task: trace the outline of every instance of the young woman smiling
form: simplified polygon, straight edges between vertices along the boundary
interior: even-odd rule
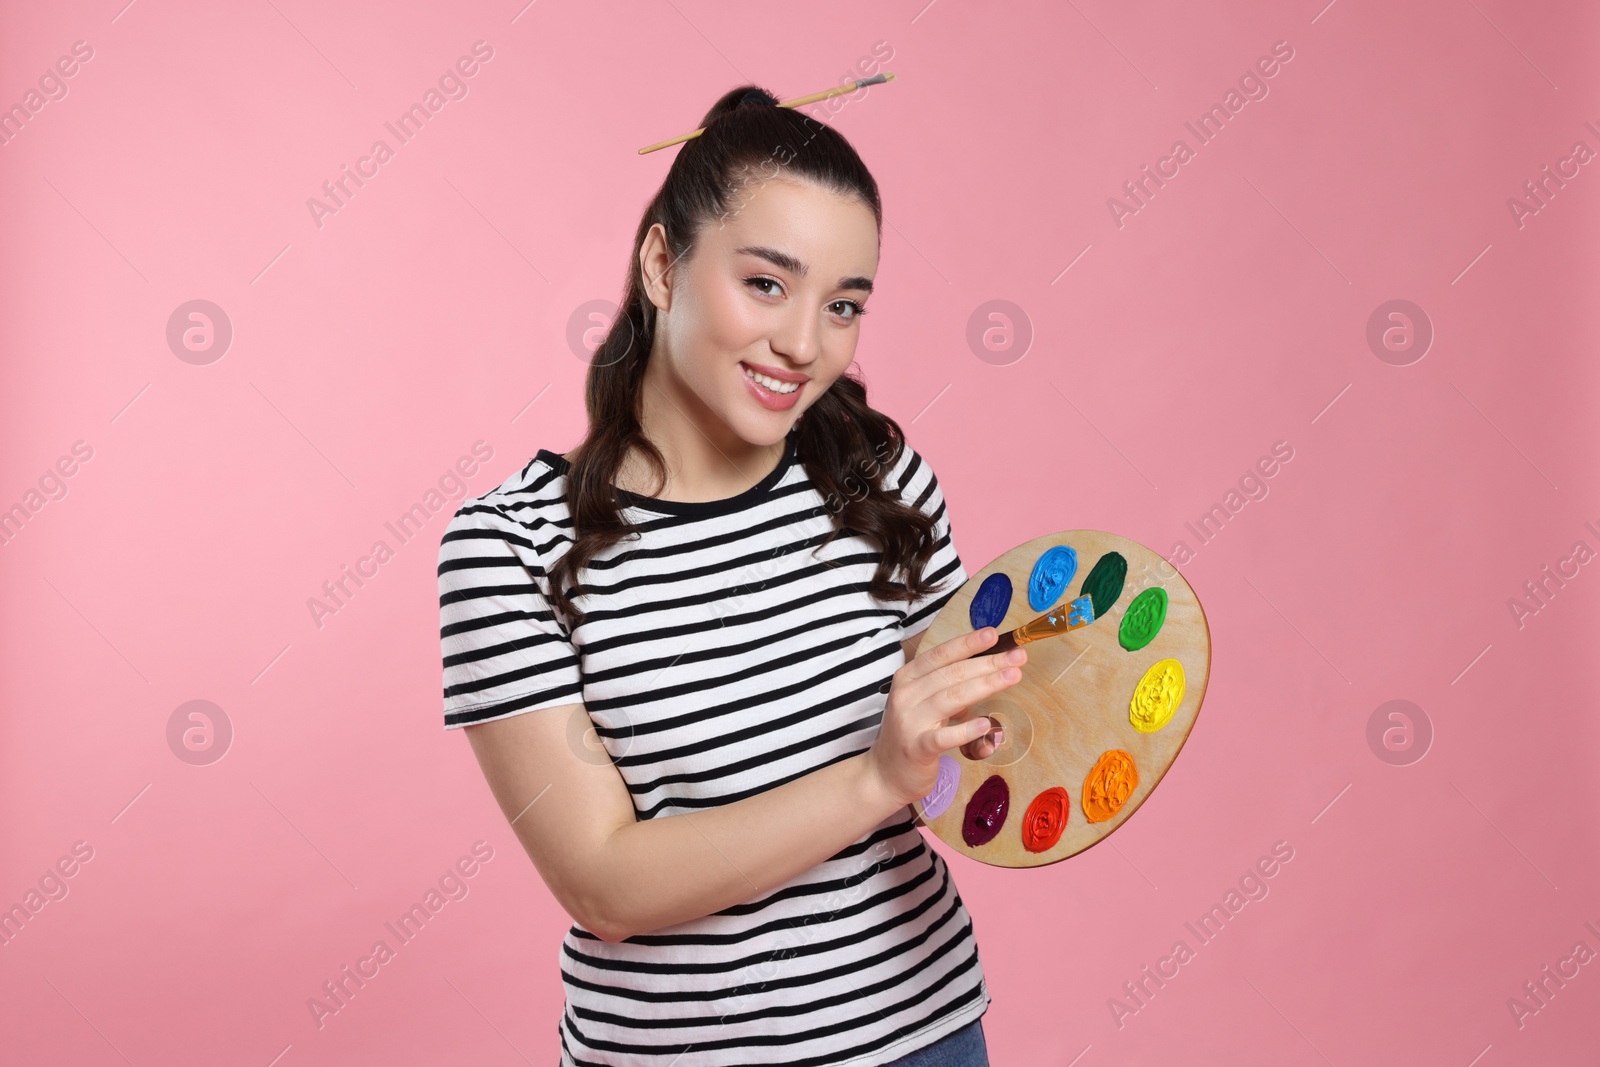
[[[573,919],[559,957],[567,1001],[558,1029],[564,1064],[985,1065],[981,1017],[990,1002],[970,919],[943,859],[923,842],[914,805],[934,789],[941,753],[986,758],[1000,739],[970,707],[1016,682],[1026,653],[980,655],[998,637],[991,627],[918,651],[923,630],[966,578],[937,479],[891,418],[872,409],[851,367],[878,264],[882,210],[875,181],[843,136],[746,85],[723,95],[679,153],[640,222],[618,318],[591,360],[586,389],[588,436],[565,456],[544,449],[497,489],[462,504],[442,539],[439,565],[446,728],[464,728],[492,792],[550,891]]]

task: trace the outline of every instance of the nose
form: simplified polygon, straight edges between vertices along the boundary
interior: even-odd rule
[[[797,301],[783,317],[769,339],[770,347],[775,354],[786,357],[787,361],[797,367],[804,367],[817,360],[821,354],[821,330],[820,315],[813,311],[808,311]]]

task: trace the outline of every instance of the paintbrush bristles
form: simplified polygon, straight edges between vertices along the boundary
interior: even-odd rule
[[[831,89],[781,102],[774,106],[789,108],[797,107],[854,91],[875,84],[885,84],[896,77],[892,72],[882,72],[871,77],[835,87]],[[637,154],[644,155],[698,137],[705,131],[703,127],[685,134],[639,149]]]
[[[1065,633],[1088,625],[1094,621],[1091,597],[1080,596],[1074,600],[1061,604],[1030,622],[1002,634],[994,647],[984,654],[994,654],[1024,644]]]
[[[872,77],[780,103],[779,107],[798,107],[875,84],[882,84],[893,79],[894,75],[888,72],[883,72]]]

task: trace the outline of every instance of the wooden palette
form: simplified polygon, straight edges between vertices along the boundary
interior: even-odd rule
[[[1083,595],[1085,585],[1106,585],[1091,576],[1102,558],[1114,552],[1126,560],[1126,575],[1119,596],[1096,611],[1090,624],[1023,645],[1029,656],[1020,682],[969,709],[969,718],[993,714],[1005,728],[1005,740],[987,759],[971,761],[956,748],[942,757],[940,785],[915,807],[925,824],[949,846],[981,862],[1004,867],[1032,867],[1055,863],[1087,849],[1119,828],[1155,789],[1179,753],[1199,713],[1209,675],[1211,636],[1199,599],[1184,578],[1158,554],[1133,540],[1103,531],[1071,530],[1036,538],[1003,554],[968,580],[938,614],[919,646],[924,649],[972,630],[972,602],[991,575],[1004,574],[1011,584],[1010,601],[997,623],[999,578],[985,592],[990,623],[1003,634]],[[1076,567],[1059,593],[1041,608],[1029,605],[1029,583],[1037,561],[1055,546],[1067,546],[1076,553]],[[1124,644],[1137,644],[1140,620],[1149,634],[1153,612],[1136,610],[1124,633],[1124,618],[1135,598],[1153,587],[1165,591],[1165,615],[1146,644],[1129,651]],[[1056,552],[1047,562],[1055,565],[1056,587],[1071,553]],[[1138,782],[1127,791],[1126,761],[1117,752],[1129,757]],[[1163,593],[1149,593],[1140,608],[1160,603]],[[1148,676],[1136,709],[1134,694]],[[1008,794],[1002,809],[995,799],[1003,792]],[[1115,572],[1114,558],[1100,570]],[[1135,728],[1135,714],[1149,730]],[[1181,667],[1182,693],[1175,693]]]

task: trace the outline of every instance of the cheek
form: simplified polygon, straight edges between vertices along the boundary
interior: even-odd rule
[[[700,346],[721,354],[745,349],[760,336],[761,323],[755,304],[740,291],[739,282],[717,282],[719,283],[699,288],[691,316]]]
[[[726,286],[697,286],[682,293],[675,310],[681,309],[682,314],[673,316],[670,338],[673,360],[680,378],[702,396],[731,388],[727,370],[749,347],[755,335],[748,311]]]
[[[827,369],[817,377],[827,376],[829,382],[844,374],[854,360],[859,336],[859,331],[840,331],[829,328],[824,334],[821,364]]]

